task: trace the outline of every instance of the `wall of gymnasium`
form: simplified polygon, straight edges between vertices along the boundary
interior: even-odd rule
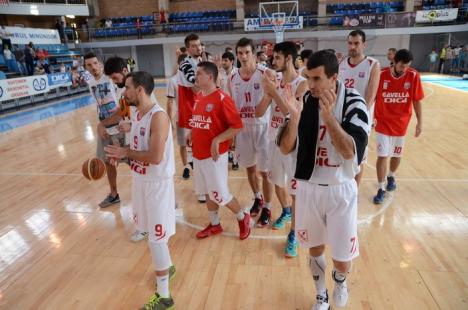
[[[45,16],[23,15],[8,15],[2,14],[0,17],[0,24],[7,26],[21,26],[33,28],[48,28],[55,29],[55,24],[57,17],[51,16]]]
[[[184,12],[188,11],[195,12],[200,11],[215,10],[219,10],[236,9],[236,0],[170,0],[169,5],[169,12]]]
[[[160,10],[158,9],[159,1],[157,0],[140,0],[136,1],[120,0],[99,0],[99,11],[100,17],[113,17],[130,16],[135,16],[152,15],[152,12],[156,12]]]

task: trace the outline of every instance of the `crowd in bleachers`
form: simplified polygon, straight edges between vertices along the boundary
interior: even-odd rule
[[[353,3],[329,4],[327,7],[327,13],[330,15],[337,15],[330,18],[329,25],[334,26],[343,26],[343,16],[348,15],[352,15],[353,16],[362,14],[377,13],[388,13],[399,12],[404,11],[404,5],[403,1],[395,1],[393,2],[375,2],[357,3]]]

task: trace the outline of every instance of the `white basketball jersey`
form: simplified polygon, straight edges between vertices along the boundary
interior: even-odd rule
[[[244,125],[249,124],[267,124],[270,118],[270,109],[260,118],[255,118],[255,111],[256,107],[260,102],[264,94],[262,86],[262,76],[266,69],[264,66],[258,64],[256,70],[250,78],[249,80],[245,80],[240,76],[239,69],[234,68],[231,76],[230,87],[231,94],[239,112]]]
[[[131,159],[131,168],[133,177],[152,180],[163,178],[172,178],[175,172],[175,167],[171,127],[170,125],[168,136],[165,145],[164,155],[162,161],[157,165],[146,163]],[[139,111],[132,120],[131,134],[132,140],[130,144],[130,149],[138,151],[148,151],[149,147],[151,131],[151,124],[152,118],[155,113],[161,112],[166,113],[158,104],[155,104],[152,109],[142,116],[141,116]]]
[[[371,71],[374,65],[378,62],[376,59],[366,56],[366,58],[357,65],[351,65],[349,62],[349,57],[344,58],[341,62],[339,66],[339,70],[338,79],[343,82],[346,88],[353,88],[357,90],[361,96],[365,99],[370,77]]]
[[[285,121],[285,117],[274,100],[273,99],[271,106],[271,118],[269,123],[268,132],[268,136],[271,141],[275,141],[278,129]],[[307,79],[299,75],[290,83],[291,85],[291,89],[293,96],[296,96],[297,88],[301,83]],[[285,97],[284,90],[285,92],[285,86],[281,78],[279,85],[277,89],[279,91],[279,95],[283,98]]]

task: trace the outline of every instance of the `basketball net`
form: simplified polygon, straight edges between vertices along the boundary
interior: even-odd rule
[[[280,43],[283,42],[284,38],[284,28],[285,20],[284,16],[280,16],[282,17],[275,17],[275,19],[273,21],[273,29],[275,33],[276,39],[276,43]]]

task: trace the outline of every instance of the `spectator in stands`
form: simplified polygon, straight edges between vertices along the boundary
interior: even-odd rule
[[[107,18],[105,22],[105,27],[108,28],[112,28],[113,24],[111,19],[109,18]]]
[[[438,55],[434,48],[431,53],[429,55],[429,60],[430,64],[429,69],[430,72],[435,72],[437,64],[437,61]]]
[[[452,61],[454,57],[453,53],[453,49],[452,46],[447,46],[446,51],[446,55],[445,59],[446,59],[444,71],[444,73],[447,73],[452,71]]]
[[[443,73],[445,60],[447,55],[447,49],[448,45],[446,44],[441,50],[439,56],[439,64],[438,73]]]
[[[7,45],[10,50],[12,49],[11,42],[11,41],[4,27],[5,26],[0,26],[0,31],[1,47]]]
[[[13,54],[10,50],[8,46],[9,45],[4,45],[3,53],[4,55],[5,62],[8,68],[8,71],[13,72],[15,72],[15,59],[13,58]]]
[[[396,48],[389,48],[387,54],[387,58],[389,62],[389,67],[393,67],[394,62],[394,58],[397,51]]]
[[[62,63],[59,68],[59,72],[62,73],[66,73],[67,69],[65,65]]]
[[[257,63],[259,64],[263,64],[261,65],[267,66],[267,63],[268,57],[264,51],[263,50],[258,52],[257,53]]]
[[[46,74],[50,74],[51,73],[49,64],[44,60],[46,59],[40,59],[37,63],[36,67],[35,68],[34,75]]]
[[[65,37],[64,28],[62,22],[58,19],[56,19],[55,28],[59,33],[59,34],[61,41],[61,42],[65,42]]]
[[[464,70],[466,62],[468,61],[468,46],[465,46],[464,48],[463,46],[460,52],[460,71],[467,71],[465,70]]]
[[[27,45],[26,45],[24,50],[25,56],[26,67],[28,72],[28,75],[33,75],[34,73],[34,63],[35,53],[32,42],[31,42]]]
[[[138,38],[138,39],[142,39],[141,25],[141,21],[139,16],[136,20],[136,27]]]
[[[166,13],[164,8],[160,8],[162,9],[159,12],[159,18],[160,24],[165,24],[167,22],[166,17]]]
[[[38,60],[46,59],[45,58],[45,54],[43,50],[44,49],[38,48],[36,51],[36,56]]]
[[[25,59],[25,55],[23,50],[16,45],[13,53],[14,53],[17,64],[19,70],[22,75],[28,75],[28,72],[26,66]]]
[[[460,57],[460,51],[462,50],[462,46],[461,45],[457,47],[454,47],[452,50],[453,55],[452,64],[452,71],[456,73],[460,72],[459,71]]]

